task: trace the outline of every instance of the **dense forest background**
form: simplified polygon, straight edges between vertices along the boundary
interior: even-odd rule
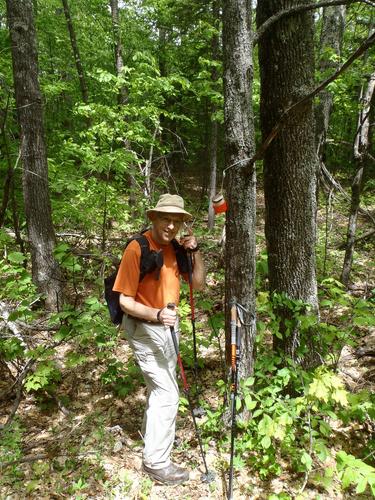
[[[290,499],[370,498],[375,494],[374,437],[375,272],[374,268],[375,182],[374,110],[375,94],[375,4],[369,0],[315,2],[284,0],[237,1],[161,0],[47,0],[0,0],[0,277],[0,497],[5,498],[225,498],[229,464],[228,373],[224,355],[229,341],[229,306],[234,299],[245,308],[243,330],[236,438],[234,498]],[[206,411],[199,423],[207,460],[217,479],[209,485],[201,482],[202,465],[185,397],[181,397],[175,459],[193,470],[192,481],[173,490],[154,484],[140,472],[141,448],[140,428],[145,396],[139,372],[120,330],[111,324],[103,296],[103,280],[119,262],[127,238],[147,225],[145,211],[164,191],[183,195],[207,265],[207,288],[195,295],[199,352],[198,380],[194,379],[191,313],[187,285],[183,284],[180,311],[183,336],[180,348],[195,398]],[[223,192],[228,204],[228,213],[214,216],[212,197]]]

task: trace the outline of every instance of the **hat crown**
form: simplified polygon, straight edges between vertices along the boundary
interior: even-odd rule
[[[169,207],[173,207],[184,210],[184,201],[182,197],[178,195],[173,195],[166,193],[168,194],[165,194],[161,195],[156,205],[154,210],[157,210],[158,208]]]

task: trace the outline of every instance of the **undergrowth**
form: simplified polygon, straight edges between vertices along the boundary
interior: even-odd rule
[[[261,251],[257,264],[257,315],[256,362],[253,376],[240,382],[238,399],[234,467],[238,471],[244,468],[257,474],[261,481],[282,475],[286,470],[296,478],[296,490],[301,496],[307,485],[332,493],[341,489],[357,495],[372,492],[375,496],[374,441],[365,430],[372,428],[375,415],[375,397],[367,388],[351,392],[346,388],[338,371],[340,354],[344,346],[356,347],[361,338],[375,322],[375,298],[364,299],[349,295],[338,281],[332,278],[322,279],[319,284],[320,320],[308,315],[308,305],[282,296],[272,296],[266,291],[267,255]],[[42,408],[50,408],[57,403],[69,406],[70,401],[63,391],[65,374],[96,360],[103,389],[123,400],[129,398],[142,381],[139,369],[132,358],[127,362],[120,361],[116,355],[122,333],[110,324],[107,311],[101,294],[102,286],[100,266],[93,261],[89,267],[65,242],[57,247],[56,256],[64,270],[68,285],[75,300],[57,313],[47,316],[43,313],[42,300],[33,286],[24,255],[12,249],[12,240],[2,231],[1,236],[3,245],[8,248],[0,262],[0,274],[4,283],[0,293],[0,301],[8,306],[7,327],[0,333],[0,357],[3,364],[10,366],[9,375],[25,370],[22,388]],[[39,490],[44,473],[54,471],[65,477],[72,473],[67,489],[61,486],[61,492],[79,498],[87,498],[92,484],[92,470],[103,491],[117,490],[125,495],[132,489],[132,480],[124,473],[108,479],[103,470],[101,457],[109,443],[103,426],[99,424],[92,442],[97,448],[97,460],[82,463],[73,458],[77,450],[66,451],[68,458],[32,465],[27,487],[30,494]],[[298,324],[302,338],[312,332],[320,357],[320,365],[309,370],[272,350],[272,338],[280,335],[276,304],[289,308],[291,326]],[[17,416],[6,421],[1,433],[0,451],[1,487],[4,491],[19,491],[25,479],[24,470],[17,465],[24,455],[24,440],[27,423]],[[205,405],[206,415],[199,424],[206,448],[214,440],[219,451],[217,466],[227,473],[230,435],[226,418],[229,388],[221,366],[222,379],[217,382],[217,405]],[[196,296],[196,306],[202,313],[197,322],[197,341],[202,348],[220,347],[220,338],[224,330],[224,316],[222,308],[217,308],[217,297],[201,293]],[[181,351],[185,366],[191,369],[194,364],[188,285],[183,285],[179,310],[182,335]],[[364,429],[361,442],[354,447],[340,436],[338,429],[344,426]],[[141,498],[148,498],[151,484],[143,482],[139,487]],[[187,400],[181,396],[181,413],[188,413]],[[301,342],[299,356],[306,355],[306,343]],[[15,400],[17,390],[14,386],[7,395]],[[292,498],[285,492],[269,498]],[[214,273],[218,281],[223,280],[219,269]],[[199,368],[204,369],[204,359],[199,356]],[[251,418],[240,418],[246,408]],[[107,442],[100,452],[99,442]],[[245,494],[249,494],[244,485],[240,485]],[[208,322],[201,318],[209,316]]]

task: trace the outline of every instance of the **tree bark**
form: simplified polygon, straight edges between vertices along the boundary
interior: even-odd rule
[[[8,94],[6,106],[3,113],[4,116],[2,125],[1,126],[1,135],[3,139],[4,155],[6,158],[7,164],[8,166],[3,188],[3,196],[2,205],[0,211],[0,228],[3,227],[5,220],[5,216],[9,201],[10,197],[12,183],[14,172],[15,167],[12,165],[10,155],[9,148],[8,139],[6,131],[6,122],[8,113],[9,103],[9,96]]]
[[[83,102],[86,103],[88,102],[88,91],[87,84],[84,72],[80,54],[77,42],[74,28],[71,16],[69,7],[68,0],[62,0],[63,7],[68,29],[74,58],[78,76],[81,92]]]
[[[210,171],[209,192],[208,230],[212,231],[215,220],[215,216],[212,203],[212,199],[216,193],[217,171],[217,158],[218,136],[218,123],[213,117],[216,111],[216,107],[213,103],[211,106],[211,126],[209,142],[209,167]],[[217,61],[219,57],[219,32],[218,34],[219,26],[219,13],[220,9],[218,0],[214,0],[212,9],[214,24],[217,30],[212,37],[212,57],[213,61]],[[211,73],[211,79],[214,85],[218,78],[218,72],[216,66],[213,66]]]
[[[341,278],[342,283],[348,287],[353,258],[358,214],[360,203],[362,188],[363,173],[365,168],[366,158],[370,142],[369,132],[370,126],[371,105],[373,104],[373,100],[375,85],[375,71],[370,78],[365,92],[361,92],[360,100],[361,108],[358,119],[358,128],[354,143],[354,159],[356,166],[356,174],[353,180],[351,188],[352,195],[349,219],[347,233],[347,242]]]
[[[247,378],[253,373],[254,363],[255,316],[255,205],[256,172],[254,164],[248,163],[255,150],[254,128],[252,104],[252,91],[253,71],[251,33],[251,0],[223,0],[223,52],[224,74],[224,125],[225,133],[224,142],[227,173],[226,178],[227,199],[229,207],[226,216],[225,283],[227,361],[230,342],[229,315],[231,301],[235,300],[246,308],[241,346],[242,354],[239,367],[239,378]]]
[[[110,0],[110,4],[112,21],[113,34],[114,38],[115,58],[116,74],[120,77],[123,67],[124,67],[123,62],[122,49],[121,32],[119,19],[119,15],[118,0]],[[128,98],[128,94],[127,89],[124,84],[120,90],[118,100],[119,98],[119,104],[126,104]]]
[[[265,223],[269,271],[269,282],[271,297],[275,294],[292,299],[299,299],[311,305],[314,311],[318,310],[317,287],[315,270],[316,208],[316,159],[314,139],[314,121],[312,103],[310,99],[302,106],[293,111],[265,153],[264,160],[264,183],[266,214]],[[313,34],[313,21],[311,13],[303,13],[281,19],[273,25],[272,32],[267,31],[259,41],[259,52],[261,83],[261,101],[260,112],[262,136],[266,138],[285,110],[298,101],[312,89],[314,73]],[[291,332],[287,325],[291,318],[291,311],[286,307],[277,307],[276,311],[280,317],[280,331],[282,338],[274,337],[274,347],[296,360],[298,356],[296,350],[300,343],[300,333],[297,322]],[[293,5],[292,0],[262,0],[257,6],[257,24],[261,25],[278,12]]]
[[[62,285],[60,271],[53,255],[55,243],[55,235],[52,221],[48,181],[48,168],[44,132],[42,102],[38,79],[38,64],[36,38],[32,7],[32,0],[7,0],[7,14],[10,32],[13,68],[14,87],[21,141],[21,158],[23,166],[23,191],[28,234],[31,247],[32,269],[33,280],[40,292],[46,295],[46,306],[50,309],[56,309],[62,302]]]
[[[215,215],[213,207],[212,200],[216,193],[217,173],[217,155],[218,133],[218,125],[217,121],[211,119],[211,126],[209,144],[209,167],[210,171],[209,194],[209,199],[208,222],[208,228],[211,232],[213,230],[215,221]],[[215,107],[213,107],[211,112],[215,112]]]
[[[339,6],[327,7],[323,9],[322,27],[320,41],[320,52],[319,69],[321,73],[325,75],[328,70],[337,70],[340,64],[339,60],[341,53],[341,47],[345,24],[346,7],[341,5]],[[333,95],[329,90],[325,89],[319,94],[319,102],[315,109],[315,118],[316,148],[318,153],[318,157],[322,159],[329,123],[331,113],[333,104]],[[332,52],[337,56],[337,60],[332,60]]]

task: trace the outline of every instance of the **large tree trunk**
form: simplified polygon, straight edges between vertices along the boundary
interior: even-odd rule
[[[81,92],[83,102],[88,103],[88,91],[87,84],[84,72],[80,54],[77,42],[73,24],[71,16],[69,7],[68,0],[62,0],[63,7],[68,29],[74,58],[78,76]]]
[[[375,85],[375,71],[370,78],[365,92],[361,91],[360,101],[361,107],[358,119],[358,127],[354,143],[354,159],[356,167],[356,174],[353,180],[351,188],[352,192],[350,212],[347,233],[347,241],[341,280],[344,285],[348,285],[352,265],[358,214],[362,189],[362,182],[364,169],[370,141],[369,133],[370,127],[371,106],[373,100]]]
[[[50,309],[56,309],[62,302],[62,283],[59,268],[54,258],[55,235],[52,222],[48,180],[48,168],[44,134],[42,102],[38,79],[38,68],[36,38],[33,17],[32,0],[7,0],[7,13],[10,32],[13,68],[15,95],[21,139],[21,158],[23,165],[23,188],[26,218],[31,251],[33,280],[40,292],[46,294],[46,306]]]
[[[255,166],[248,161],[254,153],[255,145],[251,90],[253,77],[251,34],[251,0],[223,0],[223,42],[224,88],[225,159],[227,171],[226,180],[227,199],[229,207],[226,220],[225,289],[226,311],[226,330],[229,334],[229,309],[231,301],[235,300],[247,309],[244,319],[245,324],[241,344],[242,355],[239,368],[239,378],[246,378],[252,374],[254,362],[255,316],[255,205],[256,198],[255,193],[256,183]],[[230,338],[227,334],[227,355]]]
[[[312,306],[313,310],[317,311],[318,307],[315,264],[316,208],[316,157],[314,141],[314,122],[312,101],[292,113],[278,135],[267,150],[264,159],[264,183],[266,214],[265,227],[268,255],[270,292],[272,297],[275,293],[290,299],[300,299]],[[265,139],[273,127],[278,121],[283,111],[310,91],[313,85],[314,67],[313,44],[313,21],[311,13],[303,13],[279,20],[264,34],[259,43],[259,52],[261,83],[261,125],[262,135]],[[297,321],[293,329],[288,327],[292,314],[287,306],[278,306],[277,311],[281,318],[280,331],[282,338],[274,337],[274,347],[283,351],[294,359],[298,357],[296,350],[300,342],[300,333]],[[257,21],[259,26],[277,12],[295,4],[292,0],[263,0],[257,4]]]

